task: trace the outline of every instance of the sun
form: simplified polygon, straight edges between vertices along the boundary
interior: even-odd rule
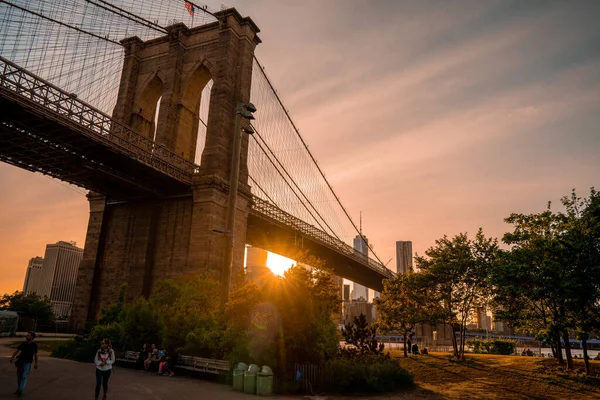
[[[268,252],[266,265],[276,275],[283,276],[284,272],[292,266],[296,265],[296,261],[274,253]]]

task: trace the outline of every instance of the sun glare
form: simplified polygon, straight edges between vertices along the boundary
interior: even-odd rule
[[[269,252],[267,256],[267,261],[266,263],[268,268],[276,275],[283,276],[284,272],[292,266],[297,263],[293,260],[277,254]]]

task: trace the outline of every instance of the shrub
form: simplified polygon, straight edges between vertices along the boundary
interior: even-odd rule
[[[99,347],[99,345],[83,338],[80,336],[76,336],[74,340],[63,343],[51,353],[52,357],[69,359],[81,362],[91,362],[94,360],[95,354]]]
[[[155,312],[153,306],[146,300],[142,298],[138,298],[133,303],[126,306],[124,312],[124,317],[121,323],[122,335],[122,339],[121,346],[127,350],[136,350],[142,347],[143,343],[150,344],[155,344],[160,347],[161,341],[160,333],[162,329],[161,321]]]
[[[492,339],[486,340],[478,339],[475,339],[467,341],[467,346],[475,353],[484,353],[505,355],[509,355],[514,354],[517,345],[516,341],[507,339]]]
[[[365,357],[358,360],[347,360],[341,359],[329,362],[327,365],[334,377],[335,388],[331,388],[340,393],[364,393],[373,392],[378,393],[387,392],[391,392],[411,387],[413,384],[413,375],[408,371],[400,367],[398,360],[381,357]]]
[[[121,324],[114,323],[109,325],[98,325],[93,328],[87,340],[91,345],[95,345],[98,349],[102,340],[106,338],[110,340],[112,345],[113,349],[118,350],[123,350],[122,335],[123,337]]]
[[[355,316],[353,322],[346,324],[344,328],[342,328],[342,335],[346,343],[354,347],[348,348],[343,351],[343,354],[348,357],[361,356],[365,355],[376,356],[384,353],[384,343],[378,343],[377,336],[377,327],[373,324],[370,325],[366,320],[366,316],[362,312],[359,316]]]

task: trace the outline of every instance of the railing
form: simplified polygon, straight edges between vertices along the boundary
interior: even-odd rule
[[[395,274],[380,263],[357,252],[354,248],[340,240],[290,214],[282,210],[276,206],[258,197],[253,197],[253,203],[252,210],[261,217],[266,217],[275,222],[286,227],[291,227],[302,234],[315,241],[354,260],[386,277],[392,278]]]
[[[0,56],[0,90],[7,96],[23,104],[24,99],[29,102],[33,102],[39,106],[38,110],[50,118],[54,119],[58,118],[68,126],[86,136],[103,143],[140,162],[184,183],[191,183],[193,174],[197,166],[160,145],[156,145],[153,140],[139,134],[126,126],[115,121],[108,115],[88,104],[78,99],[75,94],[70,94]]]

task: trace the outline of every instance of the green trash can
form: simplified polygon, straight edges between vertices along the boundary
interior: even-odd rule
[[[241,362],[236,365],[236,366],[233,371],[233,386],[234,390],[238,391],[243,392],[244,388],[244,373],[247,369],[248,368],[247,364]]]
[[[244,373],[244,393],[249,394],[256,394],[256,388],[257,374],[259,371],[259,367],[255,364],[251,364],[248,368]]]
[[[271,396],[273,387],[273,373],[271,368],[267,366],[263,366],[261,370],[258,374],[257,381],[257,390],[256,394],[260,396]]]

